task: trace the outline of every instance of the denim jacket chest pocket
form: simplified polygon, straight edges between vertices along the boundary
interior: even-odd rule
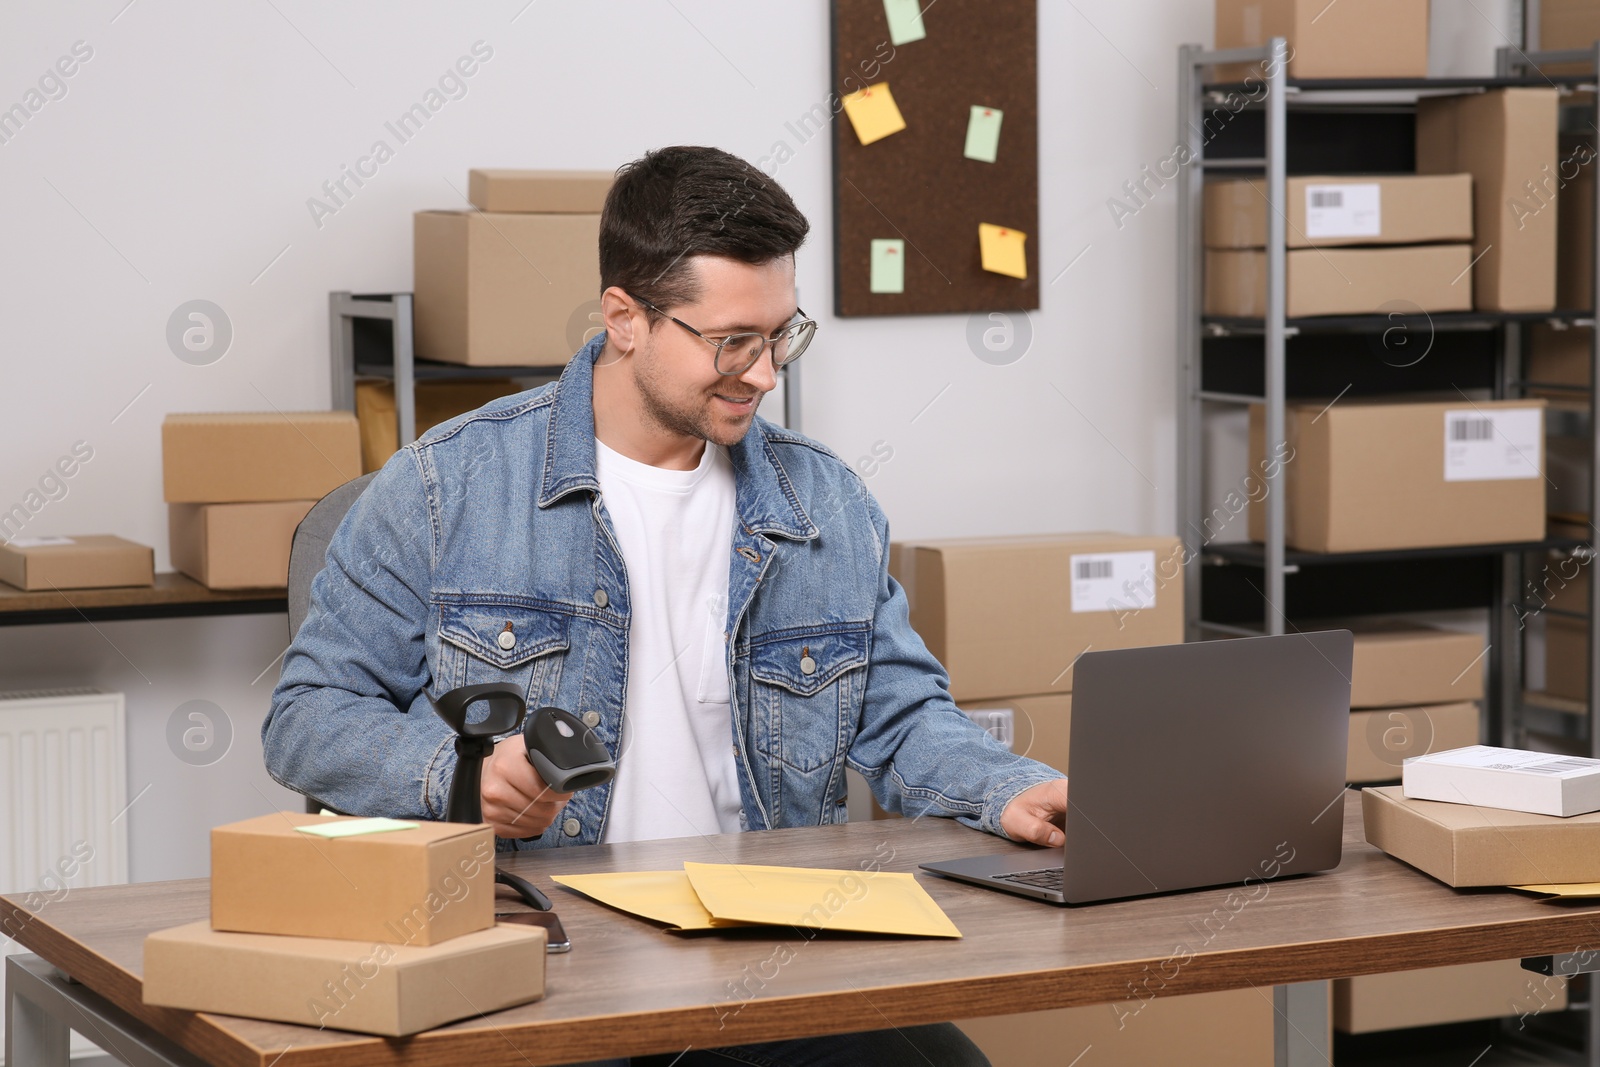
[[[848,745],[858,720],[865,686],[871,623],[863,622],[822,627],[789,629],[751,638],[749,657],[751,684],[751,724],[755,747],[769,759],[806,774],[833,764]]]
[[[551,702],[559,684],[562,663],[570,646],[572,615],[554,606],[544,607],[508,598],[476,595],[459,599],[440,599],[439,654],[434,683],[441,693],[457,686],[506,681],[519,687],[532,708]]]

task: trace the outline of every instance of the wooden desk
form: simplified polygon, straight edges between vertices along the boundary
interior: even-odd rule
[[[156,573],[154,586],[34,591],[24,591],[0,582],[0,626],[206,616],[233,614],[281,613],[287,611],[284,589],[212,590],[178,572]]]
[[[388,1040],[259,1021],[146,1008],[141,1001],[142,940],[148,932],[207,915],[207,883],[202,880],[78,890],[22,923],[20,943],[183,1048],[224,1067],[346,1067],[459,1064],[518,1067],[866,1029],[1133,999],[1132,986],[1168,995],[1303,982],[1359,974],[1567,952],[1600,944],[1600,906],[1545,903],[1507,890],[1453,890],[1365,845],[1356,793],[1347,794],[1344,862],[1336,872],[1270,884],[1266,895],[1230,913],[1224,889],[1065,909],[922,875],[922,881],[966,936],[960,942],[823,935],[812,940],[791,929],[675,935],[605,908],[547,881],[550,873],[671,868],[685,859],[850,868],[878,859],[884,870],[914,870],[920,860],[1021,847],[942,820],[890,821],[527,854],[510,865],[549,891],[572,937],[573,952],[550,958],[545,1000],[402,1040]],[[1189,946],[1193,959],[1163,967],[1178,945]],[[15,922],[19,900],[0,903]]]

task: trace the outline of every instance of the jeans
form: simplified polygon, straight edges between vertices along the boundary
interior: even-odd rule
[[[603,1061],[579,1067],[648,1067],[734,1067],[742,1064],[757,1067],[965,1067],[989,1067],[989,1061],[962,1031],[950,1023],[709,1049],[692,1049],[683,1053]]]

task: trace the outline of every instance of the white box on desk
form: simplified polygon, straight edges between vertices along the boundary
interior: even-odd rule
[[[1478,745],[1406,759],[1402,769],[1402,791],[1406,798],[1466,804],[1562,817],[1600,811],[1600,760]]]

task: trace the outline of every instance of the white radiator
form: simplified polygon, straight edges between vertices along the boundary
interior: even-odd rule
[[[125,715],[123,695],[82,688],[0,693],[0,892],[21,898],[48,918],[50,907],[80,888],[128,881]],[[13,942],[0,938],[0,957],[24,950]],[[95,1050],[74,1033],[73,1054]],[[0,999],[3,995],[3,970],[0,966]]]

